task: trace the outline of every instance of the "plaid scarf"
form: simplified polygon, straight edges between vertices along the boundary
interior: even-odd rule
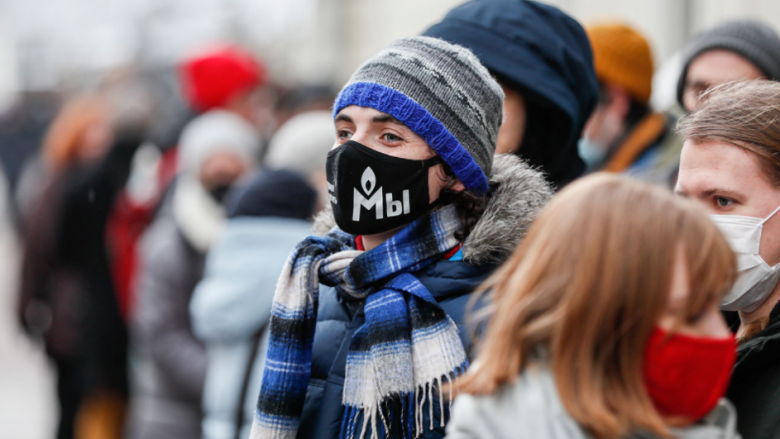
[[[389,240],[372,250],[364,252],[355,250],[354,237],[334,228],[326,237],[308,237],[294,249],[283,270],[275,294],[270,327],[271,332],[264,373],[251,438],[295,438],[300,420],[311,370],[312,347],[316,323],[319,283],[341,287],[346,293],[358,298],[365,298],[364,310],[366,322],[355,333],[348,352],[343,398],[344,412],[341,434],[343,438],[353,438],[359,427],[361,439],[369,430],[372,437],[384,436],[390,425],[402,425],[404,437],[418,437],[424,429],[422,409],[427,400],[432,413],[434,393],[443,380],[451,380],[466,370],[467,358],[455,325],[413,273],[435,261],[459,244],[454,235],[459,226],[455,208],[448,206],[407,225]],[[444,426],[444,409],[442,404],[440,425]],[[433,429],[433,412],[429,426]]]

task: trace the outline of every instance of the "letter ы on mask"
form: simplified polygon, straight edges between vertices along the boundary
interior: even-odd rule
[[[413,160],[398,158],[375,151],[355,141],[348,141],[329,152],[326,165],[329,196],[337,225],[345,232],[355,235],[371,235],[395,229],[409,223],[430,212],[435,205],[429,202],[428,168],[444,162],[439,156],[425,160]]]

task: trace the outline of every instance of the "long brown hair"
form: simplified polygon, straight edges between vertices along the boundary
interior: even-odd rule
[[[713,141],[720,141],[754,153],[765,177],[775,185],[780,185],[780,82],[758,79],[754,80],[731,82],[714,87],[702,95],[699,107],[694,111],[680,119],[678,126],[678,131],[683,139],[699,143]]]
[[[87,131],[92,124],[103,122],[108,119],[106,102],[100,97],[96,95],[85,95],[76,97],[65,104],[49,127],[44,140],[42,148],[44,158],[49,166],[53,169],[58,169],[72,163],[79,154]]]
[[[476,361],[470,370],[457,384],[457,391],[473,394],[492,394],[503,384],[514,382],[521,371],[530,364],[542,362],[549,365],[564,407],[577,422],[599,439],[621,437],[640,429],[667,436],[667,424],[654,408],[643,383],[642,365],[645,346],[666,307],[676,257],[683,256],[689,277],[690,292],[681,320],[695,316],[724,293],[734,280],[736,267],[735,256],[717,229],[692,201],[675,197],[665,190],[609,174],[596,174],[574,183],[562,190],[540,213],[521,245],[509,260],[481,287],[481,291],[490,291],[491,305],[486,308],[490,316]]]

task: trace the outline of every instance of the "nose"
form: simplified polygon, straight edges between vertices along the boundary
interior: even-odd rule
[[[359,129],[351,136],[350,140],[370,147],[369,144],[369,139],[367,130],[363,130]]]

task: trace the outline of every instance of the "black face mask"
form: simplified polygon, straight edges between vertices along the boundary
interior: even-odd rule
[[[220,184],[208,190],[211,197],[219,204],[223,204],[227,195],[231,189],[231,184]]]
[[[425,160],[411,160],[394,157],[373,150],[355,141],[349,141],[329,152],[326,166],[329,195],[336,222],[343,231],[355,235],[371,235],[391,230],[407,224],[428,213],[436,206],[437,202],[429,203],[428,168],[444,162],[439,156]]]

